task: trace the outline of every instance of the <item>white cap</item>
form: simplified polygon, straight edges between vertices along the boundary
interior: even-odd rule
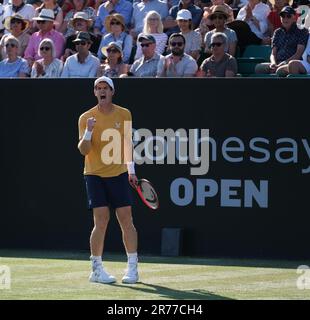
[[[192,15],[190,11],[186,9],[181,9],[183,10],[179,10],[177,14],[176,20],[192,20]]]
[[[109,78],[105,76],[104,76],[97,78],[94,83],[94,87],[96,87],[97,84],[101,82],[106,82],[112,89],[114,92],[114,85],[112,79]]]

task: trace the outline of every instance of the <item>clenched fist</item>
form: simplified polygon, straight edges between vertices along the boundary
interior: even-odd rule
[[[93,117],[89,118],[87,120],[87,131],[93,131],[94,125],[95,127],[96,119]]]

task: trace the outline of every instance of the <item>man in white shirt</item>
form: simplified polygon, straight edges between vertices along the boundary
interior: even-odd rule
[[[248,4],[242,8],[240,10],[237,16],[236,20],[245,21],[249,26],[251,30],[256,36],[257,38],[262,40],[265,36],[268,29],[268,16],[271,10],[269,6],[263,3],[259,0],[249,0]]]
[[[76,39],[73,41],[76,46],[77,53],[71,56],[66,60],[61,77],[64,78],[71,78],[90,77],[88,78],[96,77],[97,71],[100,65],[100,62],[98,58],[91,54],[89,50],[92,43],[89,32],[84,32],[80,31],[77,35]]]

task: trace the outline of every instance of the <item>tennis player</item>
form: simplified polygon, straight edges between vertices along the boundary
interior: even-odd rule
[[[130,111],[112,103],[112,99],[115,92],[113,82],[110,78],[102,76],[94,81],[94,93],[98,101],[97,105],[81,115],[79,119],[79,139],[78,148],[85,159],[84,175],[88,199],[89,208],[93,210],[94,226],[90,238],[90,243],[92,271],[89,278],[89,282],[110,283],[116,282],[116,278],[108,273],[103,266],[102,259],[106,230],[108,225],[110,214],[109,208],[115,209],[118,221],[122,231],[123,241],[128,259],[127,270],[121,282],[133,284],[138,281],[137,233],[132,220],[132,197],[130,184],[134,186],[137,182],[132,156],[131,115]]]

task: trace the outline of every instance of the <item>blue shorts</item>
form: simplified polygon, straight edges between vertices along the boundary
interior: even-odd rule
[[[85,175],[84,178],[86,183],[86,187],[88,199],[88,205],[89,209],[108,206],[115,209],[118,208],[132,205],[132,193],[131,187],[128,180],[128,176],[127,172],[126,172],[118,176],[112,177],[102,177],[94,175]]]

